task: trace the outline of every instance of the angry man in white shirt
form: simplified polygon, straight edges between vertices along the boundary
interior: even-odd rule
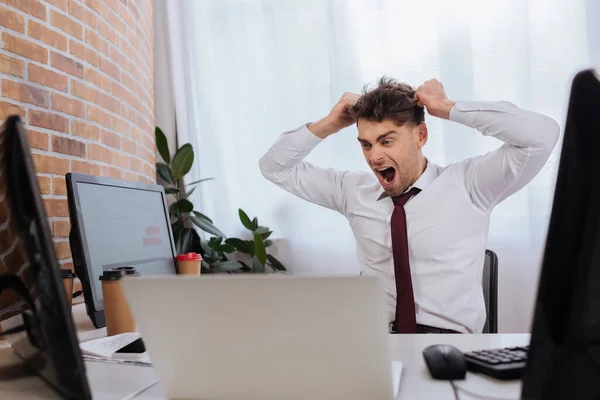
[[[534,178],[547,161],[559,137],[559,125],[549,117],[519,108],[509,102],[456,102],[448,99],[441,83],[436,80],[427,81],[416,90],[411,86],[383,77],[376,88],[364,92],[362,96],[346,92],[325,118],[281,135],[274,145],[260,160],[260,168],[266,178],[294,195],[341,213],[348,219],[356,239],[358,260],[363,274],[378,277],[384,281],[390,326],[394,327],[396,319],[408,317],[408,327],[398,332],[447,332],[478,333],[482,331],[486,317],[481,281],[491,211],[499,203],[522,188]],[[495,151],[446,166],[435,165],[424,157],[422,150],[428,139],[428,130],[424,119],[425,109],[429,115],[453,121],[476,129],[484,135],[496,138],[505,143]],[[321,141],[354,123],[358,124],[358,139],[371,172],[347,172],[314,166],[303,160]],[[394,204],[404,194],[408,200],[402,210],[404,239],[407,243],[407,276],[396,274],[400,260],[393,237],[396,229],[391,227]],[[411,312],[399,306],[408,296]]]

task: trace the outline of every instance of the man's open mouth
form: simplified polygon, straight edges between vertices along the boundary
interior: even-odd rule
[[[382,178],[384,183],[388,184],[392,182],[393,182],[396,173],[395,168],[391,167],[383,167],[375,169],[376,173],[380,175]]]

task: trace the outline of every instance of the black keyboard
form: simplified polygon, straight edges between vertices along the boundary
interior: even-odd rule
[[[472,372],[478,372],[501,380],[520,379],[522,372],[526,365],[529,346],[523,346],[519,347],[510,347],[499,349],[493,349],[474,351],[465,353],[467,369]]]

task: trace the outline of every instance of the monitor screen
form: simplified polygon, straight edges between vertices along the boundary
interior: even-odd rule
[[[70,304],[66,298],[45,211],[42,202],[25,132],[18,117],[10,117],[0,131],[0,331],[4,333],[19,356],[46,381],[66,398],[87,399],[91,397],[71,315]]]
[[[80,174],[70,173],[67,177],[67,190],[72,231],[70,236],[73,259],[76,271],[81,280],[88,312],[95,326],[100,327],[104,326],[102,286],[99,279],[104,270],[125,266],[135,267],[141,275],[161,275],[176,274],[175,252],[164,190],[160,185],[153,185],[137,182],[131,182]]]

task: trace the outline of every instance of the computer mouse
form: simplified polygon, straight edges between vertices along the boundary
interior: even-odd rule
[[[454,346],[443,344],[428,346],[423,351],[423,356],[432,378],[442,380],[460,380],[464,379],[467,371],[465,357],[463,353]]]

